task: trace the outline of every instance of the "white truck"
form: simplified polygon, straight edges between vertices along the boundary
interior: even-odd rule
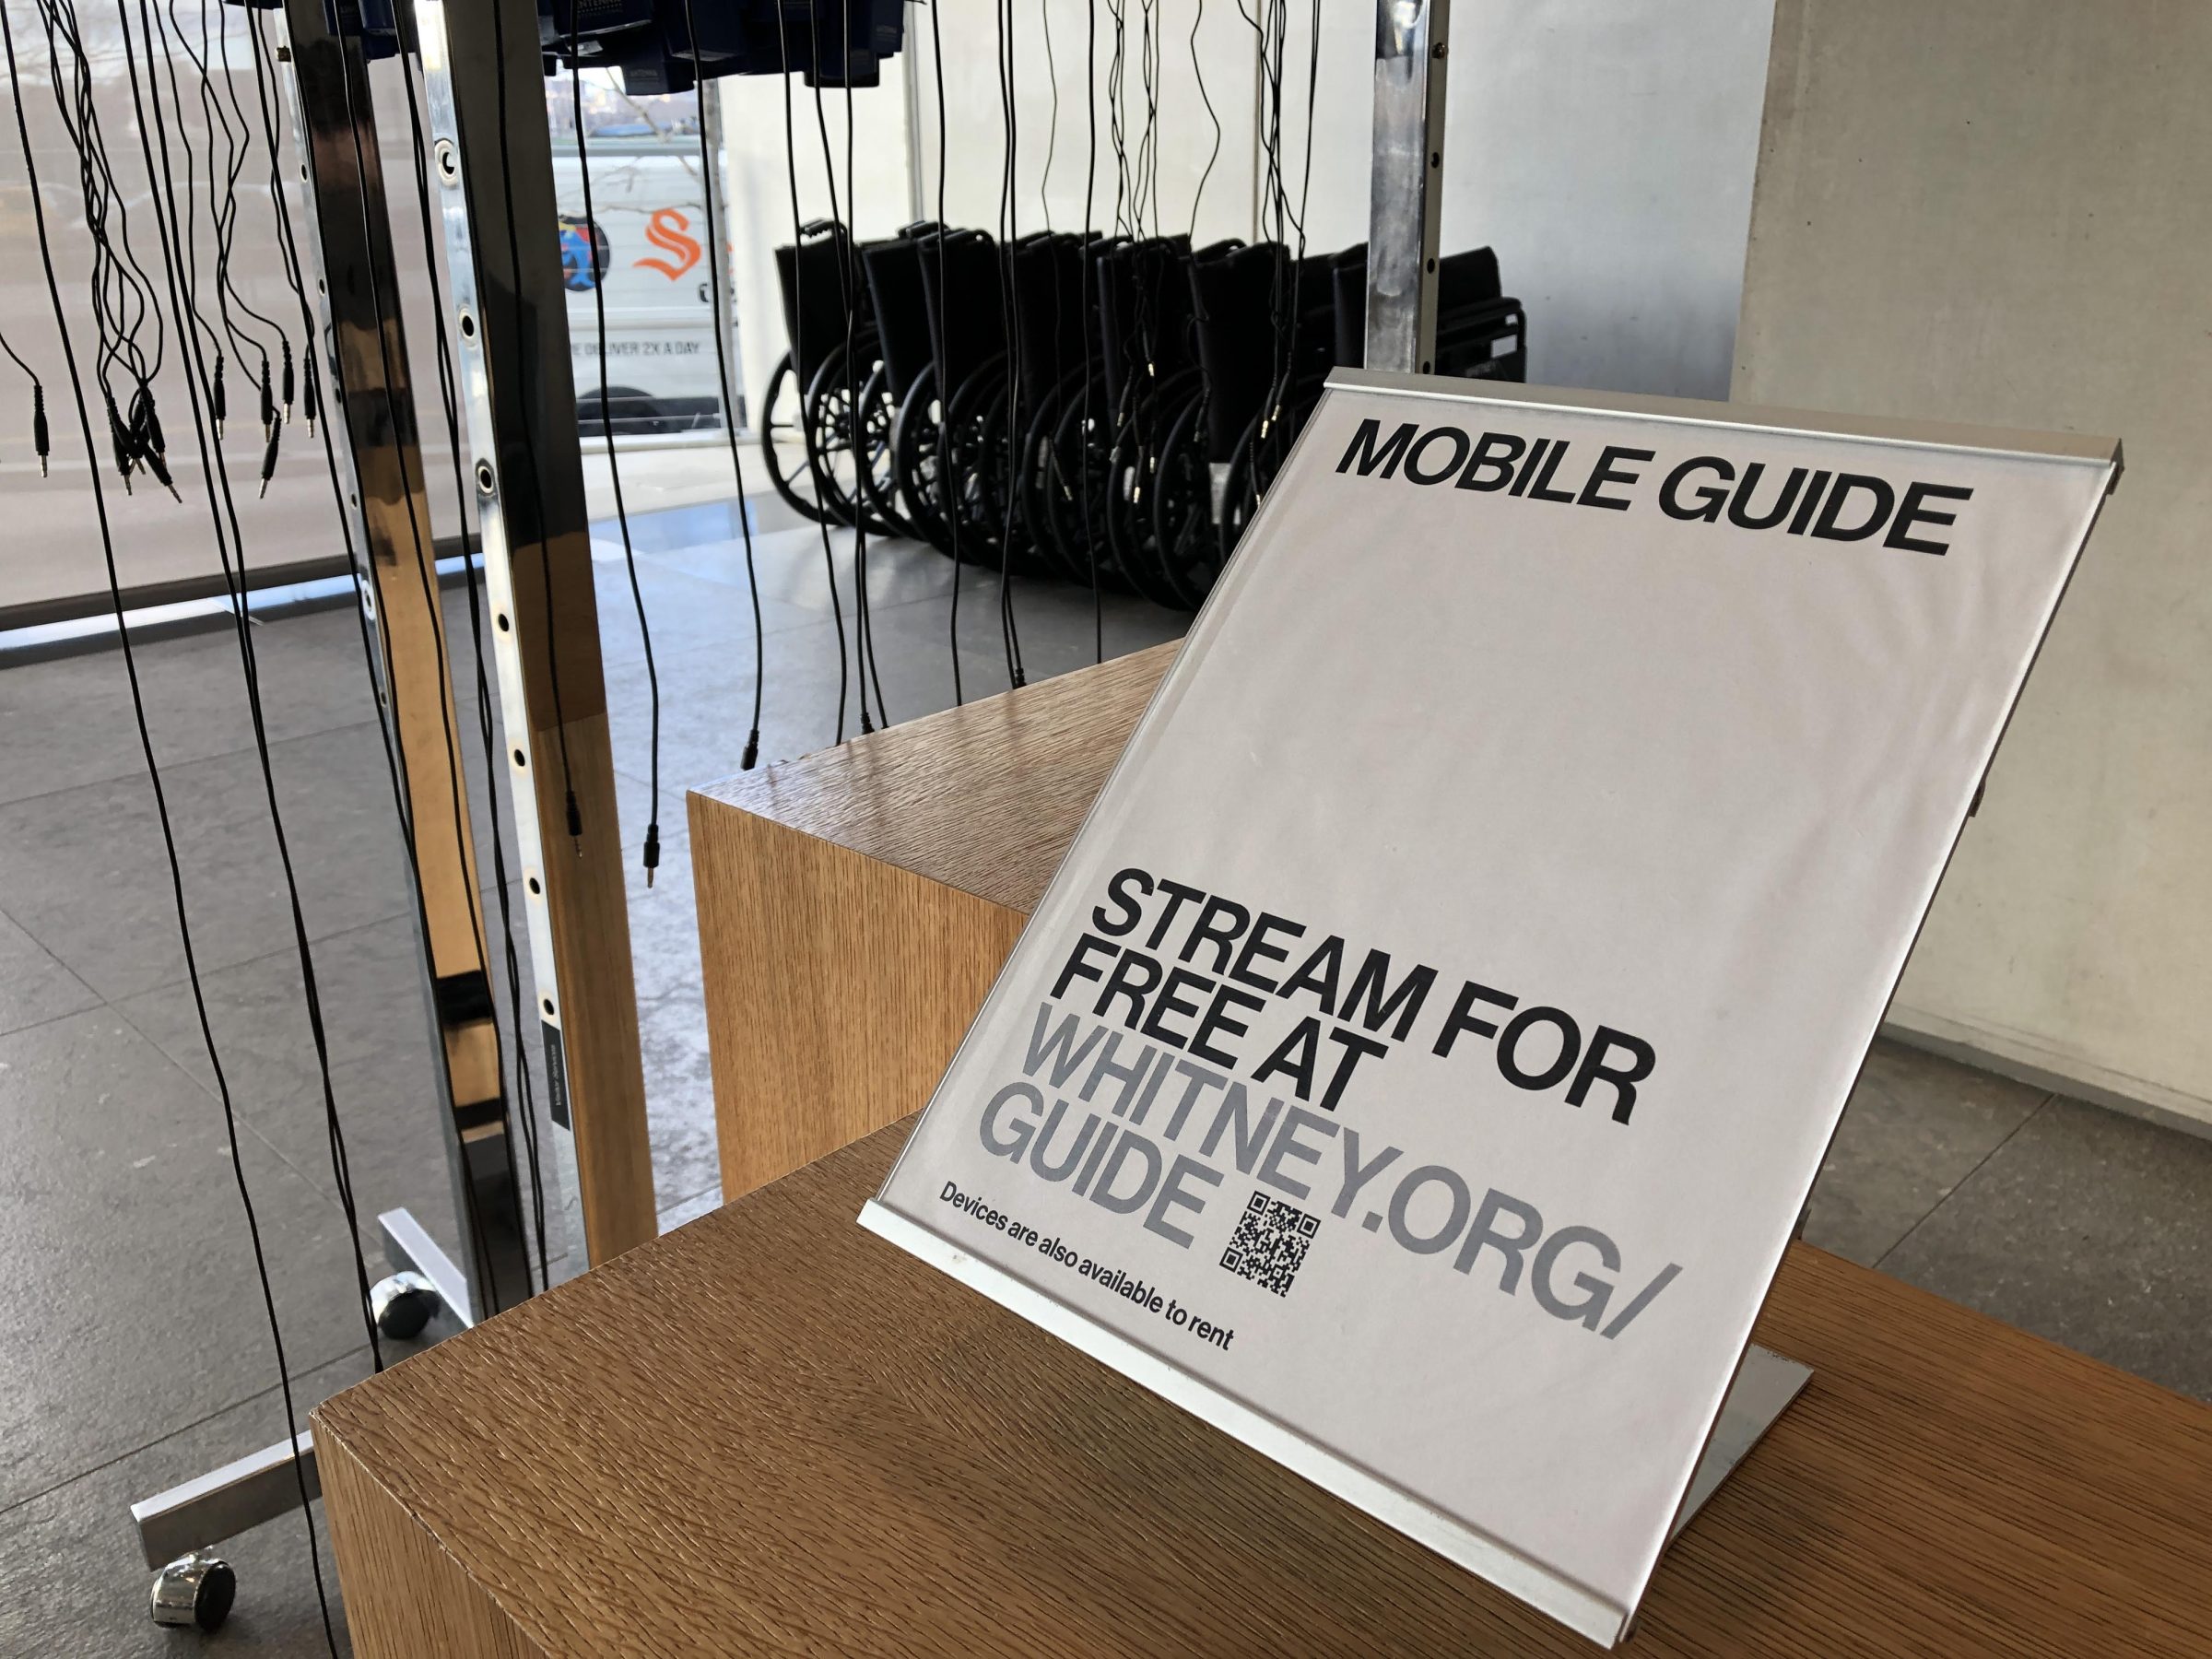
[[[722,424],[705,194],[695,127],[678,135],[661,132],[642,118],[595,124],[587,137],[593,215],[585,218],[582,174],[572,134],[555,136],[554,167],[579,421],[587,436],[600,432],[599,320],[594,287],[604,293],[607,389],[618,437],[719,431]],[[734,387],[741,385],[733,321],[727,342]]]

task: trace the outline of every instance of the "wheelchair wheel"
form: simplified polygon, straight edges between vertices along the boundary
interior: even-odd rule
[[[1318,399],[1318,391],[1304,395],[1296,388],[1286,401],[1281,418],[1272,421],[1265,436],[1259,431],[1264,416],[1254,418],[1240,439],[1229,470],[1219,517],[1219,558],[1225,568]]]
[[[1185,403],[1161,444],[1152,495],[1153,550],[1165,583],[1178,595],[1181,608],[1195,610],[1202,605],[1219,574],[1222,560],[1213,498],[1213,470],[1206,442],[1206,401],[1203,393]]]
[[[759,446],[775,491],[788,505],[808,521],[821,522],[825,516],[816,496],[803,422],[803,399],[788,351],[780,359],[772,372],[764,396],[759,432]]]
[[[1080,396],[1084,375],[1079,370],[1052,389],[1029,414],[1016,471],[1017,508],[1025,540],[1042,564],[1064,580],[1087,585],[1089,579],[1088,556],[1076,549],[1082,562],[1070,559],[1055,533],[1053,519],[1053,495],[1069,490],[1075,480],[1063,473],[1055,442],[1067,396]]]
[[[1130,397],[1128,415],[1117,429],[1109,457],[1106,528],[1116,563],[1139,594],[1166,608],[1182,608],[1181,595],[1167,582],[1155,546],[1153,499],[1157,488],[1161,442],[1173,412],[1194,397],[1198,384],[1197,371],[1183,371],[1149,394]]]
[[[955,390],[946,413],[939,455],[940,498],[947,519],[957,523],[959,557],[965,562],[996,570],[1000,565],[1006,525],[1004,489],[1006,472],[1005,359],[1000,356],[973,372]]]
[[[1103,382],[1091,380],[1088,406],[1080,384],[1060,403],[1052,441],[1053,479],[1041,495],[1046,536],[1058,560],[1076,582],[1088,587],[1095,572],[1100,585],[1120,593],[1131,590],[1114,559],[1106,527],[1112,427]]]
[[[954,550],[951,531],[944,508],[941,462],[942,423],[934,366],[923,368],[896,413],[892,437],[892,477],[896,499],[903,518],[934,548],[950,558]]]
[[[883,525],[882,533],[910,539],[921,539],[920,532],[899,509],[899,476],[895,459],[898,413],[891,402],[887,366],[878,362],[859,394],[870,430],[880,427],[884,436],[879,458],[860,473],[860,485],[874,524]]]
[[[830,522],[850,527],[863,527],[871,535],[888,535],[898,533],[870,510],[861,478],[864,472],[878,474],[877,488],[888,487],[891,412],[882,399],[868,399],[846,374],[847,352],[841,345],[826,357],[808,391],[802,426],[818,501]]]
[[[989,469],[986,483],[998,533],[1001,561],[1014,573],[1031,577],[1061,574],[1049,552],[1031,535],[1021,499],[1024,474],[1035,464],[1032,453],[1024,447],[1036,424],[1034,414],[1015,401],[1016,390],[1012,378],[1001,375],[982,418],[993,439],[986,451]]]

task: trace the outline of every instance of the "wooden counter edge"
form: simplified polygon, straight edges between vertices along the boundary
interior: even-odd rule
[[[690,803],[696,896],[701,938],[718,941],[701,962],[724,1201],[729,1202],[905,1116],[933,1090],[1026,922],[1024,913],[739,808],[702,808],[696,795]]]
[[[345,1607],[347,1632],[357,1659],[547,1659],[544,1650],[527,1637],[490,1594],[351,1450],[337,1424],[319,1407],[311,1414],[317,1462],[340,1586],[374,1586],[381,1593],[347,1598]]]
[[[823,1480],[821,1516],[876,1516],[846,1535],[865,1554],[893,1533],[932,1525],[928,1481],[886,1510],[883,1455],[983,1389],[973,1430],[1005,1426],[986,1380],[1044,1367],[1053,1397],[1087,1423],[1110,1395],[1112,1414],[1188,1440],[1179,1457],[1223,1453],[1261,1489],[1309,1510],[1311,1525],[1361,1534],[1371,1524],[990,1303],[872,1240],[848,1219],[898,1152],[902,1123],[334,1397],[315,1412],[337,1553],[363,1659],[698,1652],[698,1631],[793,1619],[773,1652],[819,1652],[832,1630],[873,1628],[865,1586],[845,1583],[779,1511],[722,1504],[740,1470]],[[1757,1338],[1815,1367],[1814,1382],[1668,1554],[1633,1651],[1662,1656],[1704,1653],[2206,1653],[2212,1619],[2199,1590],[2212,1571],[2212,1410],[2138,1378],[1802,1243],[1788,1250]],[[1581,1653],[1588,1647],[1386,1530],[1382,1545],[1456,1602],[1473,1596],[1512,1629],[1513,1645],[1449,1651]],[[807,1315],[888,1272],[896,1307],[935,1306],[916,1323],[887,1322],[890,1343],[851,1345],[841,1312],[788,1347],[763,1335],[798,1335]],[[1018,1469],[1046,1510],[1089,1501],[1089,1441],[1080,1432]],[[835,1377],[820,1421],[793,1431],[791,1382]],[[1122,1653],[1083,1597],[1065,1610],[1089,1633],[1068,1652]],[[853,1458],[820,1463],[818,1434],[832,1422],[855,1431]],[[964,1441],[934,1446],[918,1467],[991,1461]],[[794,1594],[792,1572],[814,1584],[803,1616],[771,1610]],[[1825,1631],[1830,1646],[1773,1645],[1789,1630]],[[2023,1641],[2046,1618],[2074,1645]],[[1347,1618],[1362,1618],[1360,1597],[1337,1586]],[[655,1545],[633,1559],[629,1533]]]

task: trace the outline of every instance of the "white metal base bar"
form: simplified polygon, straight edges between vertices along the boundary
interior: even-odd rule
[[[131,1506],[147,1565],[160,1570],[184,1557],[298,1508],[302,1474],[310,1499],[321,1493],[311,1432],[302,1430],[294,1441],[278,1442]],[[438,1339],[474,1324],[463,1273],[406,1209],[394,1209],[379,1216],[385,1256],[394,1272],[372,1291],[380,1327],[389,1335]]]

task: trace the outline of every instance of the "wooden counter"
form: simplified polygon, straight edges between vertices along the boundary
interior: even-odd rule
[[[724,1137],[736,1202],[338,1396],[315,1412],[316,1439],[356,1649],[363,1657],[704,1654],[855,1655],[1542,1655],[1594,1652],[1571,1634],[853,1225],[904,1134],[895,1126],[830,1151],[920,1106],[1166,660],[1156,653],[937,717],[692,797],[695,851]],[[1811,1383],[1662,1561],[1630,1654],[2105,1656],[2212,1653],[2212,1409],[1818,1252],[1791,1251],[1758,1339],[1816,1368]]]
[[[689,794],[689,817],[724,1194],[730,1200],[917,1110],[934,1088],[1176,650],[1171,643],[911,723]]]

